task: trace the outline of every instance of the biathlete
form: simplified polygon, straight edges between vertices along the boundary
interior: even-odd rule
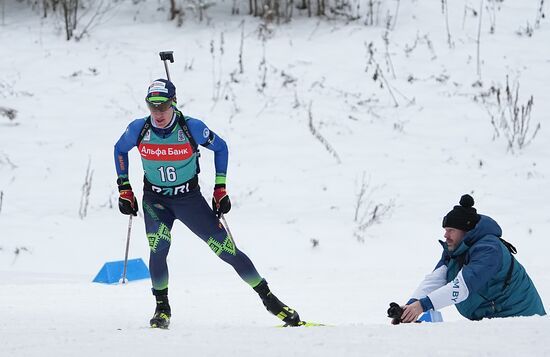
[[[164,79],[157,79],[149,86],[145,100],[150,112],[149,116],[132,121],[115,145],[114,154],[119,194],[119,210],[126,215],[137,215],[138,204],[128,178],[128,153],[132,148],[137,147],[141,157],[144,173],[143,208],[146,232],[150,250],[149,266],[152,284],[152,292],[156,300],[155,312],[150,321],[151,327],[166,328],[170,325],[171,311],[168,299],[168,287],[169,277],[166,259],[171,245],[171,229],[175,220],[180,220],[194,233],[209,245],[215,254],[234,268],[239,276],[257,292],[268,311],[275,315],[287,325],[294,326],[302,324],[297,312],[283,303],[271,292],[265,279],[260,276],[250,259],[240,250],[219,220],[220,216],[229,212],[231,204],[226,188],[226,177],[228,162],[228,149],[225,141],[213,132],[200,120],[183,115],[176,107],[176,88],[172,82]],[[198,182],[199,166],[199,145],[213,151],[216,175],[211,209],[201,193]]]

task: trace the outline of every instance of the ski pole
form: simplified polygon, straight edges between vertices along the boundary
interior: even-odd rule
[[[132,222],[133,215],[129,215],[129,220],[127,234],[127,239],[126,243],[125,256],[123,270],[122,280],[122,284],[125,284],[126,282],[127,264],[128,260],[129,246],[130,239]]]
[[[163,61],[168,81],[171,81],[167,62],[169,59],[170,63],[173,63],[174,62],[173,51],[163,51],[159,52],[159,54],[161,61]]]
[[[233,239],[233,236],[230,230],[227,222],[223,214],[223,212],[220,217],[221,220],[224,227],[228,233],[231,239]]]

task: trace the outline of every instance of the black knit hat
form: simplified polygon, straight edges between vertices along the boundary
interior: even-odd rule
[[[460,202],[460,206],[456,206],[443,218],[442,227],[446,229],[446,227],[459,229],[464,231],[468,231],[474,228],[479,221],[480,217],[477,213],[476,209],[473,208],[474,200],[472,196],[466,194],[461,197]]]

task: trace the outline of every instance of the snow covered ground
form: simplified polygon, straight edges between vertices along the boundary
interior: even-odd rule
[[[385,312],[390,301],[405,302],[423,276],[433,268],[440,255],[441,219],[465,192],[473,193],[478,212],[494,217],[504,229],[504,237],[518,247],[518,260],[525,266],[545,303],[550,299],[548,247],[550,175],[548,119],[550,93],[547,89],[550,64],[550,31],[547,18],[536,22],[539,1],[484,2],[478,69],[477,60],[478,1],[456,1],[449,7],[449,40],[440,1],[400,2],[399,13],[385,49],[383,18],[386,10],[394,14],[396,1],[383,4],[378,26],[364,26],[363,20],[346,24],[343,20],[322,21],[298,17],[290,24],[268,27],[273,31],[262,40],[257,19],[228,15],[228,3],[209,9],[210,23],[188,18],[181,28],[165,20],[167,12],[155,11],[160,1],[124,2],[83,40],[66,42],[55,18],[42,19],[17,1],[6,1],[0,25],[0,106],[18,110],[16,119],[0,118],[0,356],[108,356],[165,354],[198,356],[237,355],[279,356],[452,355],[550,355],[548,317],[517,318],[476,322],[465,321],[453,307],[442,310],[445,323],[390,326]],[[173,49],[176,61],[170,68],[183,112],[202,119],[228,142],[230,151],[228,188],[234,207],[227,217],[238,246],[251,258],[276,295],[299,311],[303,319],[330,324],[321,328],[279,329],[252,290],[182,225],[175,225],[170,256],[172,323],[169,331],[150,330],[147,325],[154,308],[148,280],[112,286],[90,283],[105,261],[123,260],[128,220],[118,210],[112,148],[130,120],[147,114],[143,100],[148,82],[165,75],[158,51]],[[534,97],[529,135],[540,122],[541,128],[529,146],[509,152],[503,134],[496,138],[489,112],[497,110],[494,95],[481,99],[493,86],[503,88],[507,77],[519,83],[519,105]],[[141,216],[134,220],[130,257],[148,258],[148,248]],[[202,149],[201,190],[209,198],[214,176],[211,152]],[[93,173],[87,216],[80,219],[81,190],[89,162]],[[137,193],[141,196],[141,165],[136,151],[131,156],[130,178]],[[380,204],[379,222],[360,231],[361,217]],[[367,193],[354,220],[362,183]],[[243,38],[242,74],[238,63],[242,32]],[[382,75],[373,81],[376,63]],[[369,43],[375,59],[369,63]]]

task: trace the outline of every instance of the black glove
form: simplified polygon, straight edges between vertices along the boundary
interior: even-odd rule
[[[226,191],[225,184],[215,184],[214,191],[212,201],[212,208],[217,217],[221,217],[221,214],[225,214],[229,212],[231,208],[231,202],[228,195]]]
[[[130,184],[127,178],[119,177],[117,181],[119,193],[119,208],[120,212],[126,215],[130,215],[137,216],[138,208],[138,204],[133,192]]]

